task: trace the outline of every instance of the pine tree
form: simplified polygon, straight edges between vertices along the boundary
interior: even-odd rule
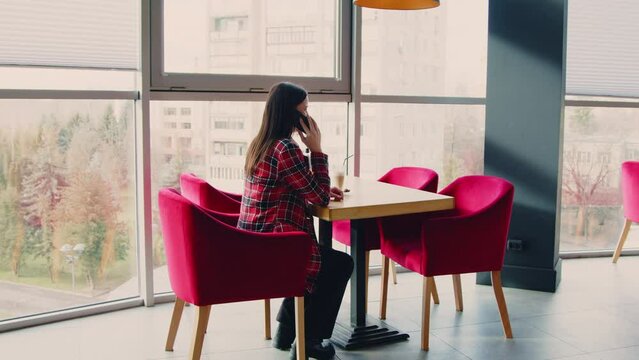
[[[109,173],[117,188],[124,189],[130,185],[129,173],[132,173],[133,165],[133,158],[132,153],[129,149],[129,145],[134,141],[132,129],[128,126],[129,124],[128,114],[131,109],[126,106],[122,111],[119,117],[116,117],[112,106],[110,104],[102,117],[97,131],[101,140],[101,143],[99,151],[101,155],[101,167],[105,173]]]
[[[16,194],[13,203],[13,210],[15,213],[15,235],[11,250],[10,259],[11,270],[15,276],[19,276],[21,267],[23,260],[26,232],[24,220],[24,214],[20,205],[20,199],[19,195],[22,191],[22,176],[26,161],[22,154],[27,153],[27,147],[29,134],[19,133],[12,136],[10,147],[8,151],[7,176],[7,191],[13,190]]]
[[[63,159],[59,151],[57,139],[59,130],[55,122],[45,122],[40,128],[34,153],[29,157],[29,161],[22,179],[21,206],[26,222],[32,227],[41,229],[41,240],[36,255],[45,257],[49,264],[50,277],[53,282],[57,281],[60,264],[60,255],[53,243],[51,233],[53,229],[51,214],[61,199],[61,190],[65,185]]]

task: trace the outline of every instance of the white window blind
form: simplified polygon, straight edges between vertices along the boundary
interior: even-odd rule
[[[566,89],[568,94],[579,95],[593,95],[631,97],[639,97],[639,0],[568,0],[567,62]]]
[[[111,69],[138,69],[139,19],[139,1],[127,0],[0,0],[0,65],[27,65],[100,68]]]

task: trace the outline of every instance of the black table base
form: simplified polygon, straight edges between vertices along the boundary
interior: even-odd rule
[[[345,349],[354,349],[379,344],[406,340],[409,336],[389,326],[383,322],[366,314],[366,280],[365,275],[368,270],[365,266],[365,247],[363,243],[365,227],[362,220],[351,220],[351,255],[354,261],[354,269],[351,278],[351,298],[350,323],[336,322],[331,342]],[[332,225],[330,221],[319,220],[319,241],[322,246],[331,246],[332,238]]]
[[[347,350],[367,347],[373,345],[400,341],[409,339],[409,335],[391,327],[379,320],[374,319],[369,316],[365,326],[350,327],[339,322],[335,325],[331,342]]]

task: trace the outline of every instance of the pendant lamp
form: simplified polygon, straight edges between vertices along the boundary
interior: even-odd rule
[[[414,10],[434,8],[440,5],[440,0],[355,0],[353,4],[363,7],[380,9],[399,10]]]

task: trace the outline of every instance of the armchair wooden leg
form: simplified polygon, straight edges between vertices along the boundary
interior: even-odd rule
[[[617,262],[621,254],[622,249],[627,238],[627,237],[632,221],[628,219],[625,219],[624,227],[623,228],[619,239],[613,256],[612,262],[615,263]]]
[[[295,308],[296,330],[296,355],[298,360],[306,360],[305,347],[305,330],[304,307],[304,296],[300,297],[295,297]]]
[[[192,345],[190,350],[189,359],[192,360],[200,360],[201,354],[205,332],[208,322],[211,309],[210,305],[207,306],[196,306],[197,320],[196,319],[195,329],[192,341]]]
[[[431,284],[432,289],[431,294],[434,304],[439,304],[440,302],[436,285],[435,279],[434,277],[430,277],[432,278],[432,286]]]
[[[393,280],[393,284],[396,285],[398,283],[397,280],[396,264],[391,259],[391,271]]]
[[[364,310],[367,315],[368,299],[368,293],[369,269],[370,251],[365,251],[365,278],[364,282],[365,288],[365,297]]]
[[[492,283],[503,327],[505,336],[509,339],[513,337],[506,304],[501,282],[501,275],[500,271],[492,271],[491,273]]]
[[[432,291],[434,284],[433,277],[424,277],[423,281],[422,312],[422,330],[421,349],[425,351],[429,350],[429,333],[430,311],[430,299],[432,295]]]
[[[458,311],[463,311],[463,305],[462,288],[460,274],[454,274],[452,275],[453,279],[454,290],[456,309]]]
[[[184,300],[180,299],[176,297],[176,300],[174,306],[171,320],[168,334],[165,347],[165,351],[173,351],[174,344],[183,311],[185,304]]]
[[[270,299],[264,299],[264,305],[265,319],[264,317],[265,325],[265,339],[270,341],[271,337],[271,312]]]
[[[380,307],[380,311],[379,316],[381,320],[385,320],[386,318],[387,299],[388,293],[388,285],[389,265],[390,259],[382,254],[382,263],[381,284]]]

